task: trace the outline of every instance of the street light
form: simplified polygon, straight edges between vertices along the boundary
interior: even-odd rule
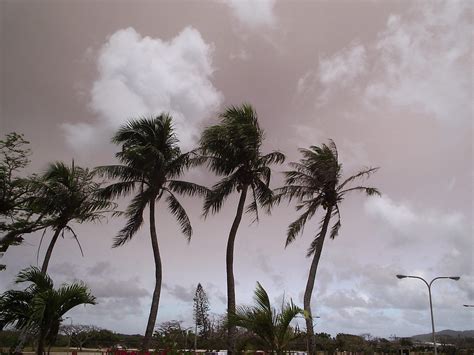
[[[474,307],[474,305],[471,305],[465,304],[462,306],[467,307]]]
[[[435,335],[435,330],[433,312],[432,302],[431,287],[434,281],[440,279],[450,279],[456,281],[460,280],[460,276],[444,276],[436,277],[429,283],[424,279],[422,277],[409,275],[404,275],[398,274],[395,276],[399,279],[410,278],[412,278],[421,280],[426,284],[427,288],[428,286],[431,317],[432,329],[432,335],[434,350],[434,355],[437,355],[437,351]]]
[[[68,343],[68,347],[67,354],[69,354],[70,347],[71,343],[71,337],[72,333],[71,332],[73,331],[72,326],[73,322],[72,317],[69,316],[64,318],[66,321],[66,319],[70,319],[70,322],[71,328],[69,332]]]

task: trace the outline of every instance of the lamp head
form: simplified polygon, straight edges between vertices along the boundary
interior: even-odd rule
[[[405,275],[398,274],[395,276],[399,279],[402,279],[408,277]]]
[[[460,279],[460,276],[455,276],[451,277],[448,277],[451,279],[457,281]]]

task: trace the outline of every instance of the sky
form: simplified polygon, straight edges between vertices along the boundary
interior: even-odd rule
[[[325,242],[312,299],[313,314],[318,315],[315,332],[408,336],[431,331],[427,288],[418,280],[395,278],[397,273],[427,277],[460,275],[461,281],[439,280],[433,284],[433,301],[436,329],[474,330],[473,310],[461,305],[474,303],[473,232],[473,122],[472,1],[286,1],[282,0],[172,1],[60,1],[0,0],[1,56],[0,133],[22,132],[33,150],[29,172],[43,172],[49,162],[60,160],[90,167],[112,163],[118,147],[109,142],[114,130],[131,118],[170,112],[183,150],[194,148],[202,129],[217,122],[218,113],[230,105],[253,104],[265,133],[264,153],[279,149],[287,155],[287,162],[300,160],[298,149],[335,140],[346,177],[367,166],[381,167],[366,183],[382,191],[382,197],[348,195],[341,205],[342,225],[338,238]],[[113,238],[125,220],[111,217],[100,224],[74,225],[84,250],[84,258],[70,235],[57,243],[48,270],[57,283],[85,280],[99,300],[96,306],[79,307],[70,313],[74,323],[91,324],[125,333],[144,333],[154,285],[154,266],[147,224],[124,247],[111,249]],[[199,282],[209,296],[212,313],[224,314],[226,306],[225,250],[228,233],[236,211],[237,196],[230,197],[219,214],[202,219],[202,200],[182,199],[195,231],[189,245],[164,206],[157,205],[157,230],[163,260],[163,286],[157,323],[177,319],[187,328],[192,324],[192,297]],[[302,236],[285,249],[286,229],[297,216],[294,204],[282,204],[255,224],[251,215],[244,217],[237,235],[234,266],[237,304],[250,304],[257,280],[266,288],[272,301],[280,303],[284,296],[302,306],[310,260],[304,255],[318,229],[319,214],[307,225]],[[29,235],[21,246],[10,248],[1,261],[9,266],[0,275],[0,292],[10,288],[18,270],[35,264],[40,235]],[[218,179],[203,167],[188,172],[185,178],[210,187]],[[282,186],[286,164],[273,167],[272,187]],[[48,233],[38,256],[43,259]]]

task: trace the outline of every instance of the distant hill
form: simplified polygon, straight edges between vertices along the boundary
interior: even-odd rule
[[[449,330],[444,330],[437,332],[436,333],[436,337],[441,337],[466,338],[474,338],[474,330],[457,331],[447,329]],[[433,334],[429,333],[425,334],[415,335],[410,338],[415,341],[424,341],[428,342],[432,341],[432,335]]]

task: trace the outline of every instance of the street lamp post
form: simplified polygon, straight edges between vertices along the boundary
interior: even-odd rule
[[[434,349],[434,355],[437,355],[437,350],[435,334],[435,329],[433,311],[432,302],[431,287],[434,281],[440,279],[450,279],[456,281],[460,280],[460,276],[444,276],[436,277],[429,282],[429,283],[424,279],[422,277],[409,275],[401,275],[399,274],[395,276],[399,279],[407,278],[411,278],[418,279],[424,282],[428,288],[431,318],[432,332],[432,337]]]
[[[72,317],[69,316],[64,318],[65,319],[70,319],[70,323],[71,327],[69,334],[68,341],[68,347],[67,354],[69,354],[70,347],[71,343],[72,327],[73,322]]]

